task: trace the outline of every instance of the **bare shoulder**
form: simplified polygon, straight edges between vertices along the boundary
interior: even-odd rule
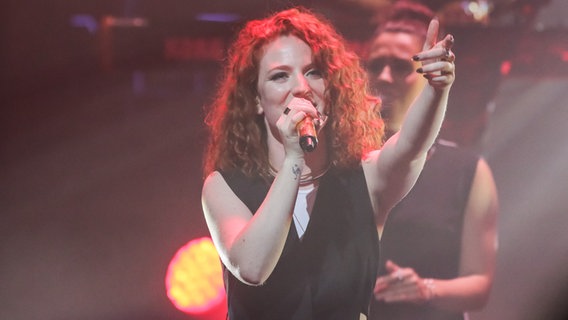
[[[487,162],[484,158],[479,158],[474,178],[474,187],[481,187],[485,189],[489,188],[489,191],[491,191],[495,188],[495,184],[491,168]]]
[[[372,170],[376,169],[376,164],[379,158],[381,150],[373,150],[363,155],[363,156],[361,160],[361,164],[363,168],[365,171]]]
[[[222,175],[217,171],[214,171],[208,175],[205,179],[202,189],[202,195],[205,196],[211,193],[212,192],[216,192],[223,184],[227,185]]]
[[[497,213],[498,207],[498,203],[497,190],[491,169],[489,165],[485,159],[479,158],[474,178],[469,197],[467,214],[468,213],[475,216],[481,217],[489,215],[489,216],[493,216]]]
[[[225,203],[230,199],[229,193],[232,193],[224,178],[218,171],[214,171],[207,176],[203,184],[202,191],[202,204],[206,217],[210,215],[215,215],[223,205]],[[220,201],[221,198],[224,201]]]
[[[247,219],[253,215],[234,192],[226,181],[222,174],[217,171],[214,171],[205,178],[202,190],[202,205],[205,216],[209,219],[214,218],[219,218],[231,216],[241,216]]]
[[[366,153],[363,157],[362,159],[362,163],[365,165],[366,164],[372,163],[377,160],[379,156],[381,151],[380,149],[376,149]]]
[[[361,160],[361,165],[363,169],[369,190],[372,191],[378,188],[377,184],[378,168],[377,164],[380,154],[380,150],[372,150],[364,155]]]

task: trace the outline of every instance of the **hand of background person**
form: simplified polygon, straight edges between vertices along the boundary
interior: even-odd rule
[[[426,279],[421,278],[412,268],[403,268],[389,260],[385,264],[388,274],[377,278],[374,290],[375,299],[389,303],[394,302],[407,302],[419,304],[426,303],[432,297],[432,293],[430,289],[425,283]]]
[[[448,34],[441,41],[436,42],[439,30],[439,20],[433,19],[429,25],[425,42],[423,47],[423,51],[414,56],[413,60],[422,62],[422,67],[416,71],[422,73],[432,87],[442,89],[451,86],[455,79],[455,55],[451,50],[453,46],[454,42],[453,36]]]

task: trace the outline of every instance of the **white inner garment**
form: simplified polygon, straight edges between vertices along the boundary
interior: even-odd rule
[[[312,211],[315,201],[318,187],[313,185],[306,187],[302,187],[298,190],[298,194],[296,199],[293,216],[294,224],[299,237],[302,238],[307,228],[310,219],[310,215]]]

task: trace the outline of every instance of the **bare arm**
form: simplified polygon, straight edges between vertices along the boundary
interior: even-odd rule
[[[301,172],[305,165],[304,153],[299,145],[296,124],[300,121],[309,113],[313,116],[317,113],[315,108],[304,99],[293,99],[287,106],[293,110],[288,113],[281,115],[276,124],[281,135],[285,152],[280,169],[262,203],[254,215],[242,201],[238,198],[218,172],[213,172],[205,181],[202,192],[202,204],[206,221],[211,235],[221,259],[225,265],[233,275],[245,283],[252,285],[259,285],[265,282],[274,269],[281,255],[291,223],[294,206],[299,186]]]
[[[462,239],[460,266],[460,277],[450,280],[435,280],[434,296],[431,302],[438,307],[449,310],[462,311],[481,309],[487,302],[493,281],[497,243],[497,225],[498,201],[496,188],[490,168],[482,158],[478,165],[466,209]]]
[[[422,169],[428,151],[438,134],[444,117],[450,88],[455,78],[454,73],[453,55],[449,51],[453,44],[453,38],[450,34],[436,44],[439,25],[437,20],[433,20],[430,25],[423,51],[417,55],[423,65],[420,70],[428,80],[428,83],[409,109],[400,131],[391,137],[385,144],[381,151],[374,151],[363,161],[363,165],[369,189],[377,217],[377,224],[382,225],[389,210],[411,189]]]
[[[253,285],[260,285],[266,280],[273,270],[282,252],[290,225],[295,198],[297,193],[299,177],[296,173],[302,161],[286,160],[274,181],[266,197],[254,216],[241,200],[234,194],[221,175],[217,172],[212,173],[205,181],[202,192],[202,203],[205,217],[210,233],[218,251],[221,259],[230,272],[245,283]]]
[[[375,288],[375,298],[390,302],[402,302],[423,303],[428,302],[437,308],[459,312],[480,309],[487,303],[493,279],[496,251],[496,224],[498,209],[497,192],[490,168],[484,160],[480,159],[478,163],[475,175],[465,209],[460,260],[460,273],[457,278],[446,280],[436,279],[426,280],[422,278],[411,268],[401,268],[391,261],[387,262],[388,275],[378,278]]]

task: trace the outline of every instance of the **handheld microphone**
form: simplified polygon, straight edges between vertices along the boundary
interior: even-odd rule
[[[311,152],[315,150],[318,143],[317,134],[312,116],[306,116],[303,120],[298,123],[296,127],[298,131],[299,137],[300,135],[299,143],[302,149],[307,152]]]

